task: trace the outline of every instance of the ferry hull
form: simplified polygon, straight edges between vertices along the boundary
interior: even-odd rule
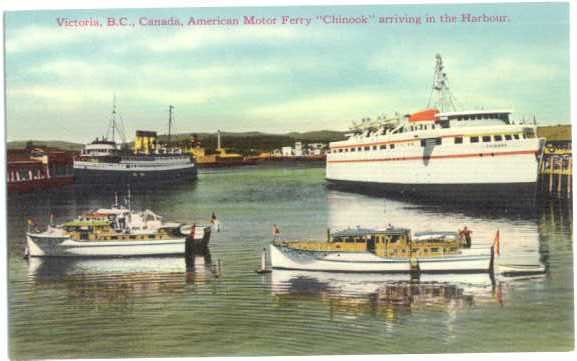
[[[532,208],[536,203],[537,183],[533,182],[527,183],[505,183],[483,184],[479,183],[457,184],[404,184],[369,182],[327,179],[329,186],[335,189],[370,194],[381,194],[399,198],[413,199],[423,202],[435,203],[440,201],[455,204],[473,204],[477,206],[488,205],[493,206],[497,205],[510,206],[517,208]]]
[[[359,145],[368,144],[369,146],[357,147],[362,151],[350,152],[334,152],[347,144],[331,143],[333,150],[327,157],[326,178],[329,182],[365,190],[383,192],[402,197],[414,196],[417,201],[438,200],[449,201],[453,203],[468,203],[512,206],[520,208],[532,207],[536,199],[536,195],[540,155],[545,140],[538,138],[523,139],[490,143],[451,144],[453,136],[447,136],[442,145],[427,146],[422,147],[416,133],[414,139],[405,139],[393,149],[373,149],[374,145],[367,139],[358,140]],[[467,133],[480,132],[505,133],[507,128],[499,129],[469,127]],[[385,140],[391,137],[380,136]]]
[[[188,241],[186,237],[162,240],[94,241],[77,241],[65,236],[27,233],[27,243],[28,255],[31,257],[116,257],[161,256],[186,255],[188,246],[196,250],[207,250],[210,235],[210,231],[200,233],[203,230],[199,228],[197,233],[192,241]]]
[[[299,251],[287,248],[270,245],[270,252],[271,265],[273,269],[280,269],[310,271],[369,273],[411,273],[410,259],[387,259],[379,257],[369,252],[352,253]],[[420,273],[486,273],[491,271],[491,256],[489,250],[481,250],[476,254],[467,252],[463,255],[418,259]]]
[[[128,171],[116,170],[100,170],[75,168],[74,173],[76,184],[90,185],[115,184],[152,184],[167,183],[181,181],[189,181],[197,179],[197,167],[188,167],[190,168],[163,170],[149,170],[145,171],[139,170]]]

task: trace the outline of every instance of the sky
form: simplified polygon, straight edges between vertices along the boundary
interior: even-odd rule
[[[130,141],[136,129],[166,132],[169,105],[174,105],[175,132],[258,131],[273,133],[320,130],[345,130],[357,119],[395,113],[407,114],[426,108],[431,90],[435,53],[442,55],[452,92],[461,109],[509,109],[516,119],[536,117],[540,125],[570,123],[569,34],[569,6],[565,3],[518,3],[513,4],[401,5],[289,7],[145,9],[7,12],[5,19],[5,64],[7,141],[29,139],[86,142],[106,133],[114,97]],[[509,21],[501,23],[440,23],[440,16],[446,14],[460,17],[463,13],[507,16]],[[240,26],[186,26],[189,18],[235,18],[240,20]],[[369,24],[324,24],[315,17],[324,15],[346,17],[368,16]],[[103,27],[66,27],[58,25],[58,18],[99,20]],[[178,17],[185,26],[140,26],[139,18],[156,19]],[[421,24],[379,23],[379,17],[421,17]],[[277,18],[276,25],[242,25],[244,16]],[[314,19],[309,25],[279,23],[282,16]],[[125,18],[136,26],[110,27],[106,25],[108,17]],[[424,16],[435,17],[436,23],[425,23]]]

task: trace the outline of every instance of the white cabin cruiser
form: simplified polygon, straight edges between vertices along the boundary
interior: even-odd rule
[[[373,229],[351,228],[330,234],[327,242],[291,241],[275,241],[269,248],[272,269],[283,269],[313,271],[342,272],[387,273],[492,273],[494,256],[493,248],[467,248],[456,232],[419,233],[417,237],[411,237],[410,230],[402,228]]]
[[[75,219],[56,226],[50,225],[45,231],[41,232],[30,230],[26,233],[27,239],[27,255],[33,257],[67,256],[80,257],[107,257],[184,255],[187,242],[196,249],[203,250],[207,249],[212,227],[202,224],[186,224],[175,222],[163,222],[162,217],[149,210],[137,212],[117,204],[110,208],[99,209],[83,215]]]

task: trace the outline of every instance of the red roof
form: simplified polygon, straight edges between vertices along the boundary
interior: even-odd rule
[[[411,114],[409,120],[414,122],[415,121],[434,121],[435,119],[435,115],[440,112],[439,111],[438,109],[433,108]]]

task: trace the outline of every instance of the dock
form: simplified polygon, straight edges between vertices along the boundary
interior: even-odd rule
[[[568,200],[572,200],[572,161],[571,138],[571,125],[558,125],[560,126],[538,127],[538,136],[544,136],[547,140],[539,170],[539,178],[538,189],[541,196],[552,199]]]

